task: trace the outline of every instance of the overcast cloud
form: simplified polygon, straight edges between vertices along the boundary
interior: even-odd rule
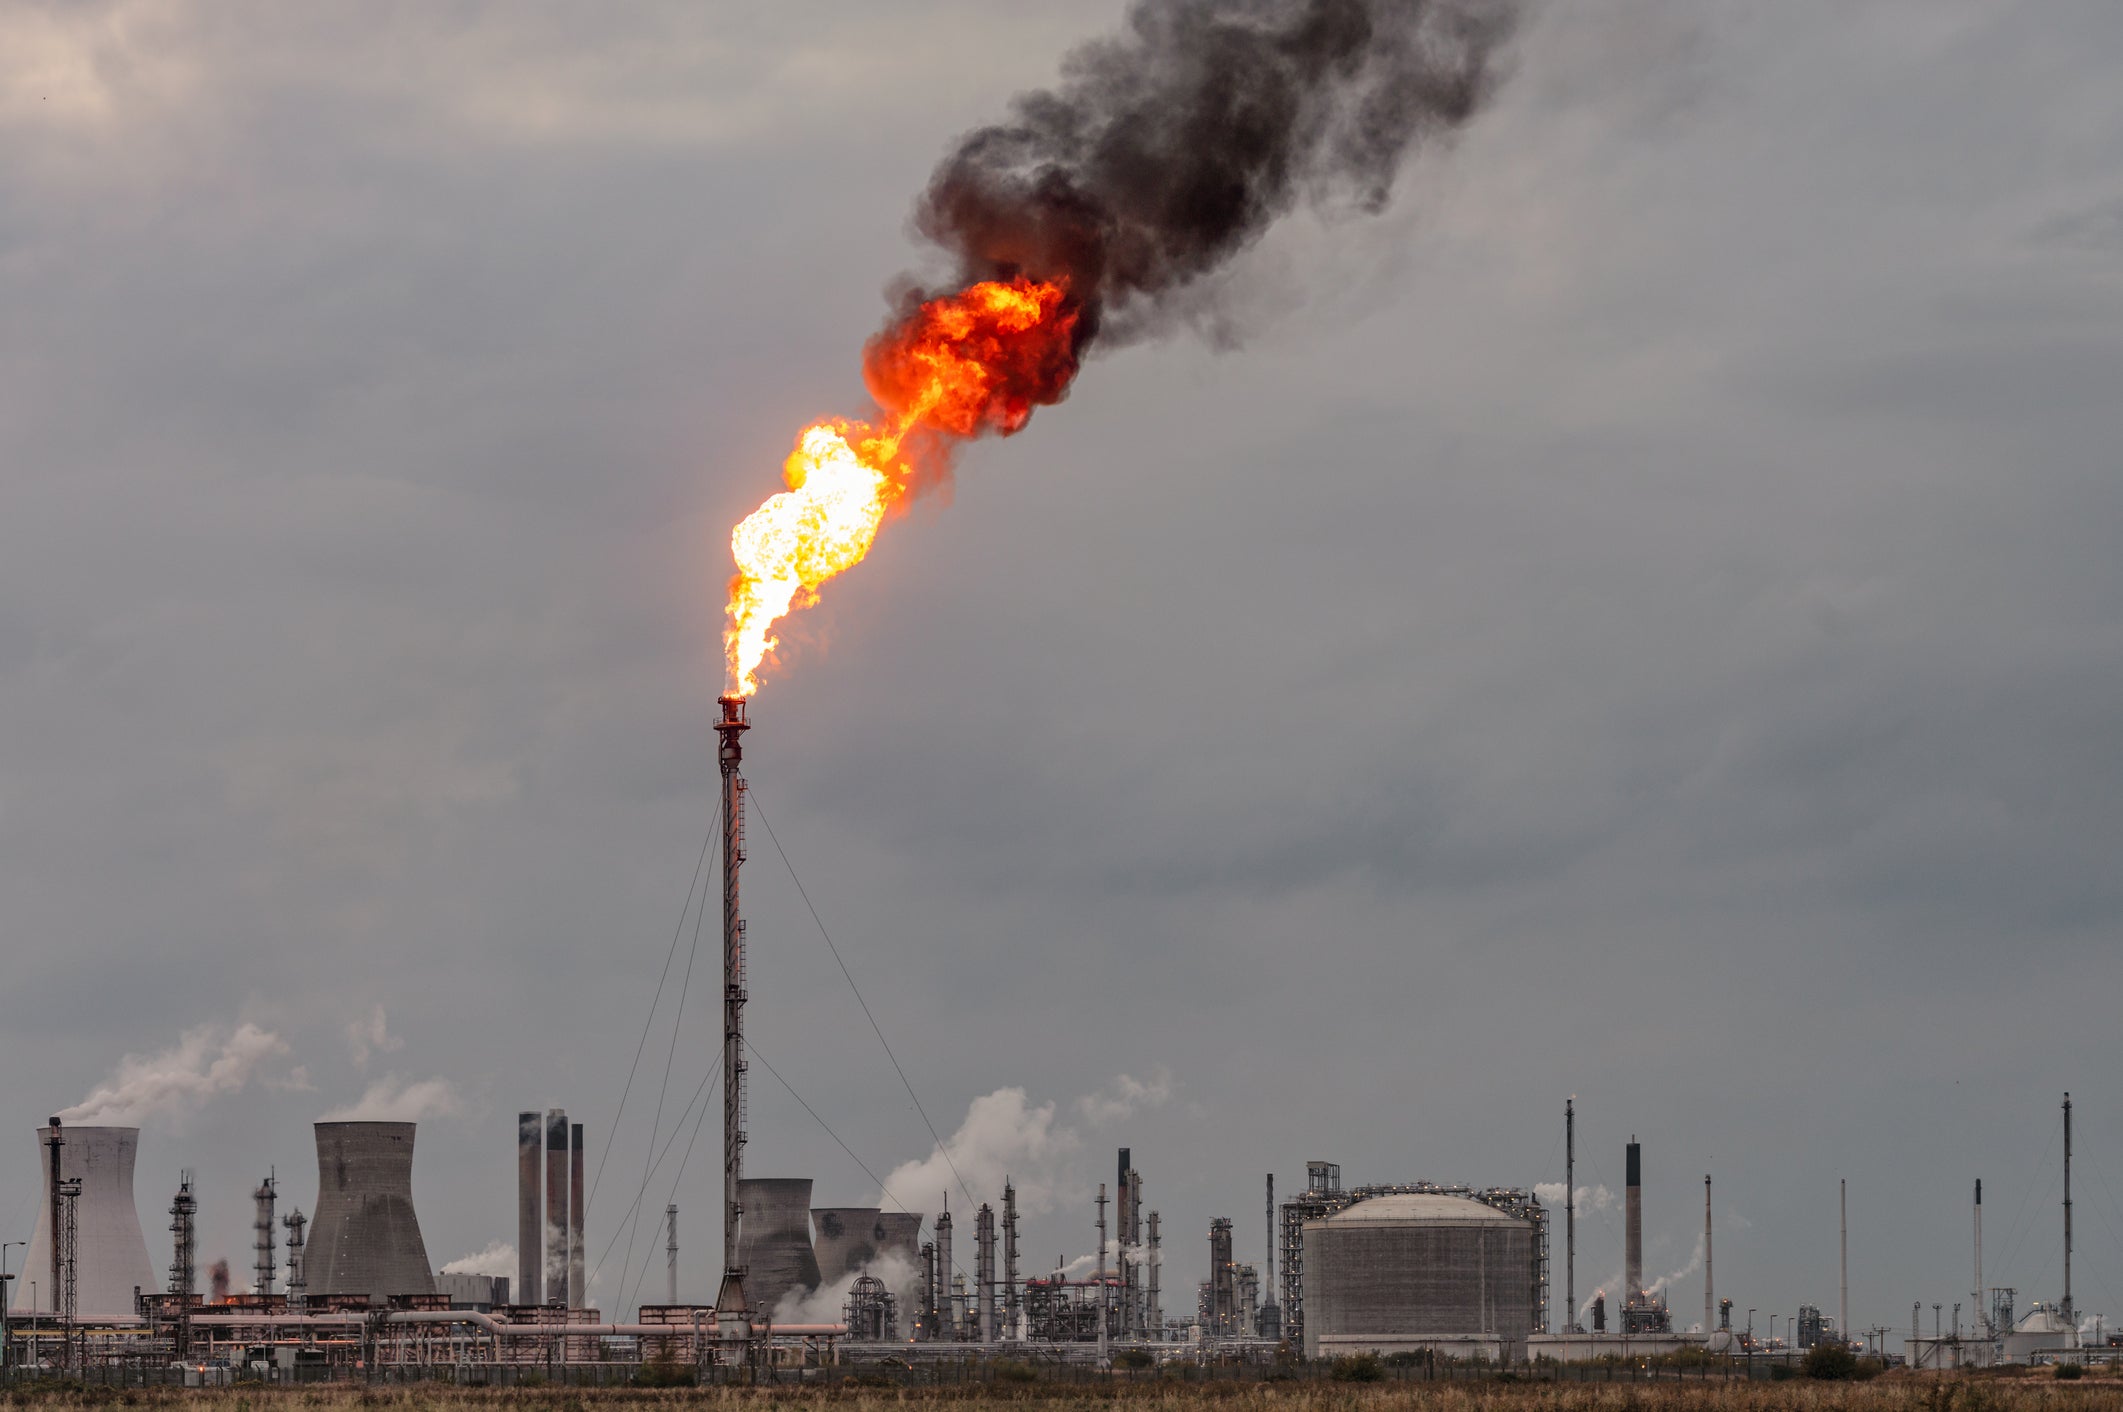
[[[1628,1134],[1645,1141],[1652,1269],[1690,1265],[1704,1171],[1717,1173],[1719,1286],[1746,1307],[1834,1306],[1836,1178],[1850,1178],[1853,1322],[1898,1326],[1909,1303],[1964,1299],[1968,1186],[1986,1178],[1991,1280],[2055,1297],[2058,1097],[2080,1092],[2079,1305],[2123,1317],[2123,1117],[2114,1100],[2123,748],[2123,9],[2106,0],[1742,4],[1584,0],[1533,9],[1492,110],[1410,167],[1384,217],[1287,221],[1195,303],[1195,332],[1094,358],[1067,402],[965,457],[954,494],[917,505],[787,633],[746,749],[757,798],[939,1131],[1044,1112],[1056,1207],[1027,1223],[1028,1263],[1091,1249],[1093,1211],[1066,1205],[1130,1144],[1167,1234],[1169,1291],[1202,1275],[1209,1218],[1235,1218],[1241,1259],[1259,1258],[1260,1174],[1335,1158],[1350,1179],[1560,1183],[1563,1098],[1580,1096],[1580,1184],[1618,1189]],[[728,527],[769,493],[804,422],[862,410],[858,355],[893,278],[925,261],[905,230],[911,201],[945,146],[1118,19],[1119,3],[282,5],[129,0],[0,9],[0,882],[8,939],[0,995],[0,1225],[26,1238],[35,1210],[34,1125],[156,1057],[253,1034],[244,1073],[145,1120],[138,1188],[149,1216],[197,1168],[204,1256],[244,1264],[249,1191],[270,1164],[309,1207],[310,1120],[364,1104],[423,1112],[415,1192],[438,1265],[512,1238],[514,1111],[566,1104],[600,1157],[715,799],[712,732]],[[820,1205],[864,1201],[893,1170],[929,1172],[929,1137],[760,827],[746,877],[759,1050],[871,1169],[858,1168],[763,1069],[754,1069],[751,1171],[813,1175]],[[652,1040],[591,1212],[594,1263],[639,1185],[667,1031]],[[683,1293],[712,1296],[713,1123],[680,1179]],[[696,970],[664,1121],[701,1082],[718,1040]],[[1587,1207],[1579,1289],[1620,1259],[1619,1213]],[[1683,1323],[1701,1309],[1694,1272],[1672,1290]],[[597,1290],[617,1310],[624,1233]]]

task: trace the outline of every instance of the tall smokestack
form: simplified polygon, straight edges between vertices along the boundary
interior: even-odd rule
[[[584,1126],[580,1123],[572,1123],[569,1134],[569,1234],[568,1255],[569,1289],[572,1303],[578,1307],[587,1305],[586,1276],[586,1246],[584,1228],[585,1199],[584,1182],[585,1169]]]
[[[1991,1335],[1995,1337],[1995,1331],[1991,1329],[1985,1297],[1982,1267],[1982,1181],[1977,1177],[1974,1187],[1974,1307],[1977,1318]]]
[[[719,697],[722,715],[715,727],[720,739],[718,753],[721,782],[723,890],[724,1033],[722,1063],[724,1079],[724,1273],[716,1304],[719,1331],[725,1336],[749,1336],[750,1322],[739,1248],[742,1207],[739,1192],[742,1171],[745,1061],[742,1022],[744,999],[744,936],[738,880],[744,857],[742,738],[749,726],[745,697]]]
[[[568,1285],[568,1125],[564,1109],[554,1108],[547,1111],[545,1157],[545,1294],[547,1303],[573,1308],[574,1301]]]
[[[1839,1179],[1839,1208],[1840,1226],[1839,1249],[1839,1334],[1847,1341],[1849,1337],[1848,1308],[1848,1266],[1847,1179]]]
[[[1705,1272],[1704,1305],[1705,1310],[1703,1326],[1707,1338],[1714,1327],[1714,1266],[1712,1256],[1712,1184],[1710,1174],[1705,1175],[1705,1217],[1704,1250]]]
[[[1644,1289],[1642,1258],[1642,1209],[1640,1145],[1633,1135],[1626,1148],[1626,1197],[1625,1214],[1626,1288],[1624,1292],[1625,1307],[1639,1303]]]
[[[667,1304],[674,1306],[678,1303],[678,1245],[677,1228],[678,1206],[674,1203],[666,1206],[667,1227]]]
[[[519,1115],[518,1142],[518,1241],[519,1270],[514,1297],[519,1305],[537,1305],[543,1302],[542,1258],[543,1234],[540,1195],[542,1136],[541,1115],[535,1111],[521,1111]]]
[[[1566,1232],[1566,1275],[1565,1332],[1579,1331],[1574,1274],[1575,1240],[1574,1129],[1574,1094],[1566,1102],[1566,1173],[1565,1196]]]
[[[2062,1316],[2068,1328],[2076,1330],[2077,1321],[2072,1292],[2072,1264],[2073,1242],[2071,1182],[2072,1148],[2072,1105],[2070,1094],[2066,1092],[2063,1099],[2063,1214],[2064,1220]]]

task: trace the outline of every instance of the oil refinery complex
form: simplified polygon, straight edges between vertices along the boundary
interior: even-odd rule
[[[172,1172],[164,1261],[151,1254],[135,1194],[138,1128],[49,1123],[36,1133],[42,1194],[21,1270],[0,1277],[9,1298],[0,1349],[9,1372],[220,1381],[238,1372],[281,1378],[430,1374],[474,1380],[532,1373],[624,1378],[648,1363],[686,1365],[714,1377],[834,1364],[1010,1356],[1095,1364],[1376,1357],[1489,1366],[1679,1355],[1768,1363],[1836,1342],[1924,1370],[2117,1357],[2123,1349],[2074,1307],[2071,1286],[2071,1102],[2063,1101],[2064,1279],[2061,1299],[2020,1310],[2016,1292],[1983,1284],[1981,1184],[1975,1188],[1972,1314],[1924,1329],[1920,1304],[1907,1331],[1850,1328],[1846,1238],[1835,1317],[1801,1307],[1785,1340],[1760,1337],[1716,1291],[1709,1175],[1705,1175],[1701,1320],[1677,1328],[1667,1280],[1644,1279],[1643,1145],[1626,1146],[1624,1287],[1578,1299],[1575,1200],[1550,1209],[1530,1187],[1345,1182],[1335,1162],[1306,1162],[1304,1186],[1277,1202],[1273,1175],[1264,1182],[1259,1265],[1238,1259],[1238,1223],[1221,1216],[1187,1240],[1207,1240],[1208,1276],[1181,1292],[1162,1279],[1173,1237],[1147,1198],[1156,1189],[1127,1147],[1083,1215],[1091,1256],[1034,1269],[1022,1259],[1017,1192],[1010,1182],[953,1212],[814,1205],[810,1178],[746,1175],[745,927],[738,884],[745,857],[744,698],[721,701],[723,1187],[713,1303],[680,1303],[678,1208],[664,1209],[664,1300],[598,1308],[586,1234],[585,1128],[559,1109],[520,1112],[516,1127],[517,1213],[514,1275],[436,1273],[412,1197],[417,1127],[408,1121],[320,1121],[313,1125],[317,1180],[309,1210],[283,1205],[277,1172],[254,1187],[252,1269],[243,1292],[219,1261],[201,1282],[193,1172]],[[1577,1193],[1575,1099],[1564,1106],[1565,1193]]]

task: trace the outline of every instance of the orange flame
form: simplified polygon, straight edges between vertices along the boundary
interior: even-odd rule
[[[922,469],[945,463],[955,443],[990,432],[1007,435],[1022,429],[1037,406],[1060,401],[1075,373],[1077,312],[1062,283],[1020,279],[983,282],[922,304],[872,341],[865,351],[865,381],[883,413],[880,425],[827,419],[804,429],[784,467],[787,490],[771,496],[731,532],[737,572],[731,581],[725,642],[734,693],[747,696],[758,690],[757,671],[777,647],[773,625],[788,613],[816,602],[821,585],[865,558],[886,513],[918,490]]]

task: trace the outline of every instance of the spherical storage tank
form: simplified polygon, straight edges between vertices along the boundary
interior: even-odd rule
[[[1522,1357],[1524,1341],[1534,1329],[1537,1237],[1534,1224],[1476,1200],[1451,1195],[1410,1193],[1373,1196],[1303,1227],[1304,1336],[1307,1356],[1429,1348],[1462,1355],[1480,1351],[1492,1358]]]

